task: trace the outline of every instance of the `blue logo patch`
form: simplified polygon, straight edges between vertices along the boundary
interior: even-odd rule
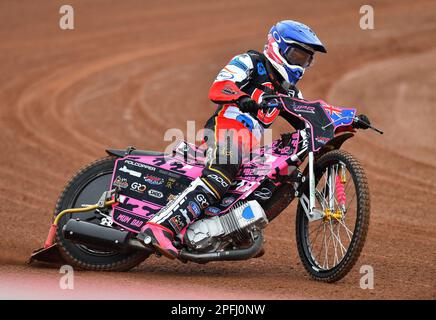
[[[188,209],[192,214],[193,212],[196,216],[200,215],[201,211],[200,207],[195,203],[195,202],[191,201],[190,200]]]
[[[259,75],[266,75],[266,71],[264,65],[260,62],[258,62],[257,67],[257,71]]]
[[[250,206],[249,206],[245,208],[242,214],[243,215],[241,216],[247,220],[253,219],[254,218],[254,214]]]
[[[206,209],[206,213],[210,215],[217,215],[222,211],[219,208],[215,207],[209,207]]]
[[[247,128],[251,131],[252,131],[254,126],[253,122],[248,116],[244,114],[241,114],[236,117],[236,120],[240,122]]]

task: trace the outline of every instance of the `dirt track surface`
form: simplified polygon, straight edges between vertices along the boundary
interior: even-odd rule
[[[2,1],[0,5],[0,144],[2,149],[0,175],[0,298],[204,298],[325,299],[436,298],[436,224],[434,219],[436,203],[436,137],[434,103],[436,99],[436,26],[434,1],[372,1],[375,9],[375,30],[362,31],[358,25],[360,1],[304,1],[295,6],[289,1],[205,1],[164,1],[147,4],[141,1],[70,1],[76,12],[76,30],[63,32],[58,26],[60,1]],[[248,49],[261,49],[270,26],[275,22],[287,18],[303,21],[313,27],[330,52],[319,58],[300,83],[306,98],[321,98],[335,105],[355,106],[386,132],[382,137],[372,132],[362,132],[344,147],[360,159],[367,171],[371,188],[372,214],[367,243],[357,264],[346,278],[335,284],[323,284],[310,280],[299,262],[294,235],[295,204],[291,205],[266,231],[266,253],[262,258],[238,263],[182,264],[153,257],[129,273],[99,273],[77,272],[74,293],[59,290],[59,270],[26,267],[24,263],[31,251],[42,244],[46,236],[55,202],[66,181],[83,165],[103,155],[106,147],[125,147],[132,144],[141,149],[163,150],[168,144],[162,139],[167,128],[186,128],[186,120],[195,120],[199,129],[215,108],[207,98],[208,88],[219,70],[232,56]],[[375,287],[372,291],[359,289],[359,268],[363,265],[372,265],[375,273]],[[277,133],[286,130],[285,125],[281,122],[274,127]]]

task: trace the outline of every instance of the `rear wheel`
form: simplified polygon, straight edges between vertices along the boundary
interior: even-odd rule
[[[309,221],[301,204],[298,204],[296,222],[296,237],[299,255],[305,268],[314,279],[326,282],[335,282],[344,277],[351,269],[358,259],[365,242],[369,224],[370,210],[369,190],[366,176],[360,163],[350,154],[341,150],[335,150],[327,153],[317,160],[314,167],[316,186],[316,208],[322,211],[325,215],[323,219],[310,222]]]
[[[115,271],[126,271],[136,266],[149,256],[147,252],[137,251],[122,252],[112,251],[105,251],[73,243],[63,237],[62,230],[63,226],[71,219],[79,218],[80,220],[98,224],[110,224],[111,220],[107,218],[95,211],[85,213],[67,214],[60,219],[57,230],[56,239],[61,254],[65,261],[75,267],[88,270]],[[63,210],[97,203],[103,192],[109,189],[116,157],[105,157],[94,162],[83,168],[69,181],[58,199],[54,213],[54,217]],[[114,223],[113,228],[119,228]],[[109,212],[101,212],[105,214],[109,214]]]

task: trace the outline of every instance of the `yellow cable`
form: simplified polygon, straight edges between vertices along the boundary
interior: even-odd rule
[[[218,200],[222,199],[221,198],[221,195],[217,192],[215,188],[213,188],[213,187],[208,181],[203,178],[202,179],[202,180],[215,194]]]
[[[99,208],[99,205],[97,204],[93,205],[92,205],[82,208],[77,208],[67,209],[60,212],[56,217],[53,223],[55,225],[57,225],[61,217],[65,215],[65,214],[72,213],[78,213],[90,211],[95,209]],[[112,200],[106,201],[104,205],[106,207],[111,205],[115,203],[116,202],[113,198]]]

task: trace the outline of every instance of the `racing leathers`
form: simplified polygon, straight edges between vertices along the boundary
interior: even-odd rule
[[[204,141],[208,146],[207,161],[201,176],[192,182],[190,186],[165,207],[144,226],[139,237],[147,243],[151,242],[161,253],[170,258],[174,258],[179,254],[173,243],[174,238],[177,234],[181,240],[187,227],[202,215],[205,208],[218,202],[227,191],[236,176],[245,155],[249,153],[253,147],[257,146],[265,129],[270,126],[280,113],[278,109],[247,108],[246,105],[256,105],[261,102],[264,95],[275,94],[279,93],[302,98],[299,90],[294,87],[286,90],[281,87],[279,77],[263,54],[255,51],[249,51],[233,58],[220,72],[210,89],[209,99],[218,104],[218,108],[211,118],[206,122],[205,128]]]

